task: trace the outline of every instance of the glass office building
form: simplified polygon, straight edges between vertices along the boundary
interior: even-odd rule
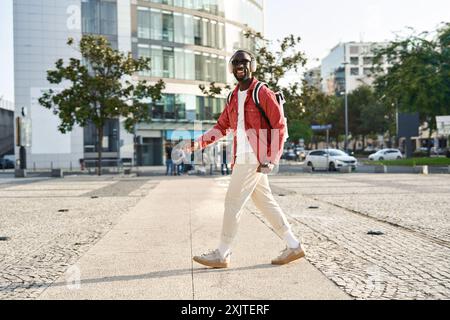
[[[227,72],[228,60],[233,51],[239,48],[252,49],[252,41],[244,37],[244,31],[248,29],[264,33],[263,1],[239,0],[139,0],[131,8],[132,32],[132,52],[137,57],[151,57],[151,70],[140,74],[140,78],[155,81],[161,78],[167,83],[166,92],[162,100],[151,105],[153,123],[139,125],[138,134],[141,138],[137,154],[138,164],[145,165],[156,164],[154,155],[161,149],[164,142],[172,139],[173,130],[190,130],[194,139],[199,133],[194,133],[192,126],[193,120],[202,121],[204,130],[211,128],[226,103],[224,97],[204,97],[199,90],[197,85],[214,82],[221,84],[232,83],[233,80]],[[155,159],[163,159],[158,155]]]
[[[82,34],[100,34],[106,36],[114,48],[124,52],[131,51],[134,57],[151,57],[151,71],[138,73],[137,78],[155,82],[162,78],[166,84],[163,97],[160,101],[147,101],[153,122],[138,124],[134,136],[124,131],[122,119],[113,119],[105,126],[104,155],[108,158],[132,158],[140,165],[161,165],[164,159],[163,150],[164,142],[172,139],[171,135],[174,131],[182,130],[190,132],[193,138],[202,132],[194,132],[193,121],[202,121],[204,131],[209,129],[223,109],[225,102],[224,96],[212,98],[203,95],[198,86],[212,82],[220,84],[232,84],[234,79],[227,71],[227,62],[234,50],[241,48],[253,50],[253,41],[243,36],[246,29],[264,33],[263,0],[71,0],[49,1],[17,0],[14,4],[14,12],[16,87],[16,102],[30,108],[33,127],[32,144],[27,151],[28,166],[39,162],[43,166],[51,160],[58,159],[54,166],[67,167],[69,160],[74,167],[80,158],[96,158],[97,139],[94,127],[76,128],[69,135],[61,136],[55,128],[58,119],[47,114],[45,109],[35,104],[42,90],[51,86],[46,81],[46,70],[51,69],[58,58],[68,59],[77,55],[65,45],[68,37],[80,38]],[[53,128],[54,147],[47,146],[42,140],[43,134],[39,126],[47,123],[46,136]]]

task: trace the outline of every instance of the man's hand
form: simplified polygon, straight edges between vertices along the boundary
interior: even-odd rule
[[[189,153],[195,152],[200,149],[200,144],[197,142],[193,142],[190,144],[188,143],[183,146],[183,151],[187,154],[191,154]]]
[[[257,172],[263,173],[264,174],[268,174],[272,172],[275,166],[273,165],[275,164],[268,163],[266,164],[262,164],[258,167]]]

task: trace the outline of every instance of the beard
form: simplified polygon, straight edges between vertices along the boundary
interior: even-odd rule
[[[242,82],[244,82],[250,79],[250,73],[248,69],[245,68],[241,70],[236,70],[234,73],[234,75],[237,81]]]

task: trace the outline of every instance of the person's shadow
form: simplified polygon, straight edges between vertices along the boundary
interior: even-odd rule
[[[158,271],[137,275],[131,275],[115,276],[98,278],[84,279],[79,282],[80,286],[84,284],[92,284],[107,283],[129,281],[151,279],[157,279],[188,275],[211,273],[229,273],[248,270],[267,269],[275,268],[278,267],[271,264],[262,264],[258,265],[237,268],[217,269],[202,267],[198,267],[175,270]],[[14,291],[20,288],[30,289],[32,287],[60,287],[70,285],[70,282],[56,282],[54,283],[46,283],[33,285],[29,283],[19,284],[12,287],[10,285],[4,286],[0,286],[0,292]]]

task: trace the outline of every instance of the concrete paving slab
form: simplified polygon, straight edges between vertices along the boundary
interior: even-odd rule
[[[164,180],[145,198],[138,203],[129,213],[123,216],[116,226],[94,246],[73,266],[41,295],[39,299],[231,299],[239,300],[252,299],[346,299],[350,298],[305,259],[287,266],[275,267],[269,263],[284,246],[283,242],[264,224],[255,216],[246,210],[243,214],[239,232],[233,252],[231,269],[221,270],[210,270],[192,262],[192,255],[217,247],[221,229],[225,191],[224,185],[213,179],[190,177],[186,179]],[[79,273],[79,287],[77,287],[77,273]]]

